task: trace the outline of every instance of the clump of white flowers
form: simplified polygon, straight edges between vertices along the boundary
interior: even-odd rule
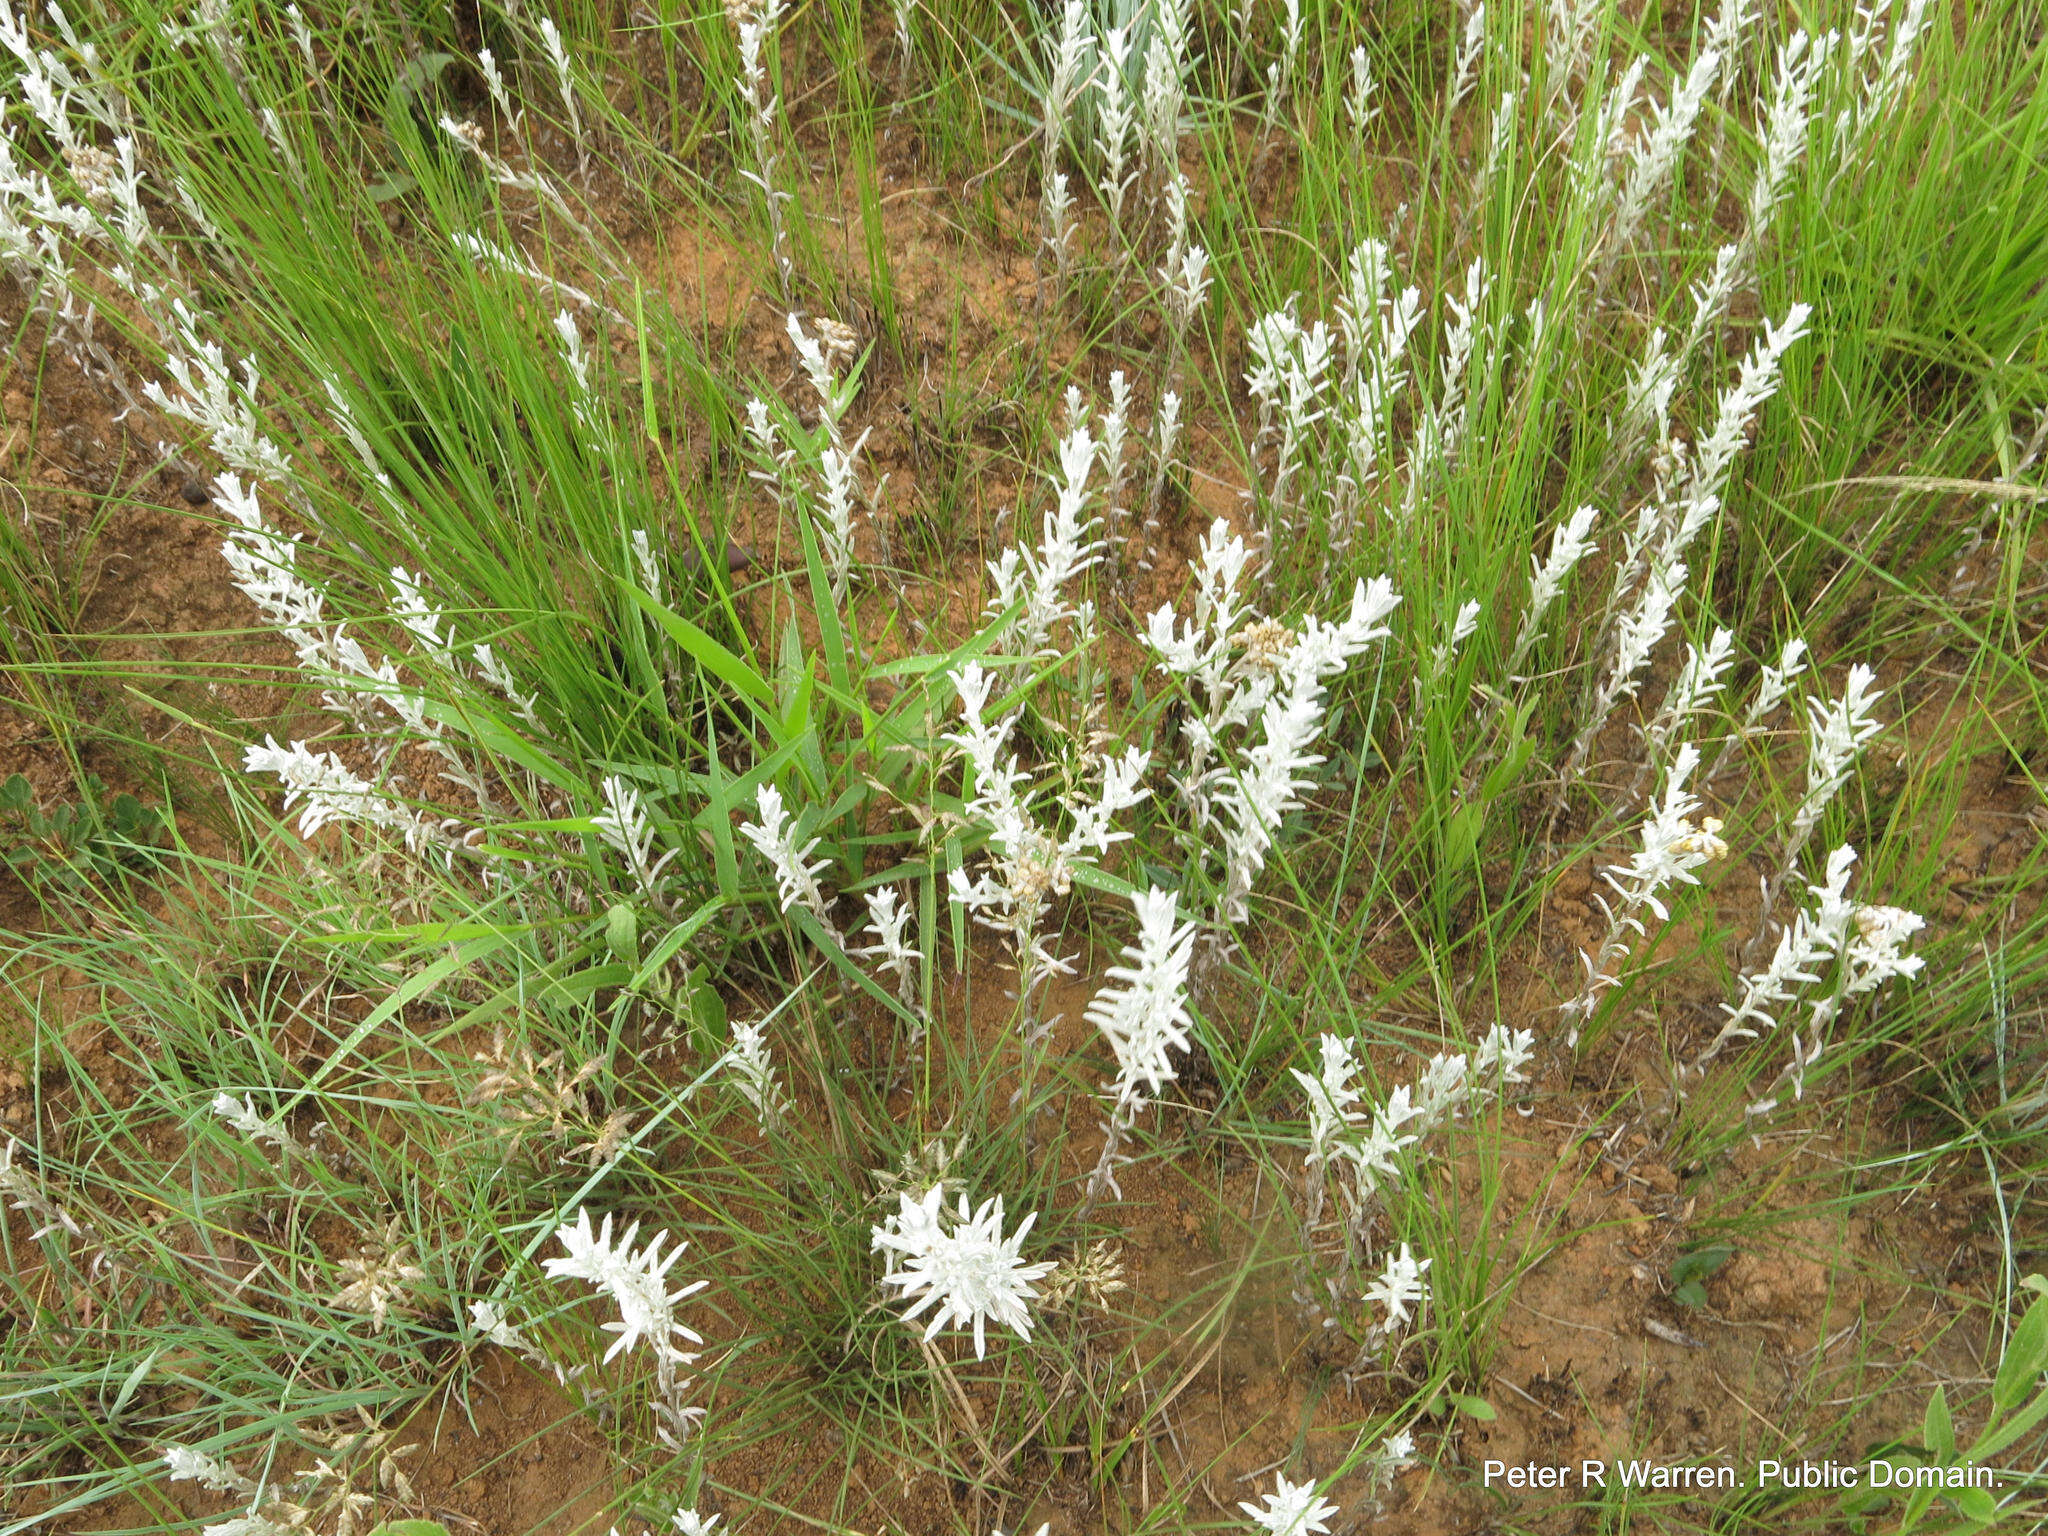
[[[1195,614],[1185,621],[1167,604],[1151,614],[1146,638],[1162,669],[1185,682],[1193,709],[1183,728],[1187,751],[1175,785],[1196,820],[1189,846],[1205,858],[1220,833],[1224,864],[1218,911],[1225,923],[1241,923],[1249,916],[1248,895],[1276,839],[1280,823],[1310,785],[1304,773],[1324,760],[1313,749],[1322,729],[1325,685],[1374,643],[1392,634],[1385,621],[1400,601],[1385,576],[1355,583],[1347,616],[1331,625],[1310,614],[1296,631],[1273,620],[1260,620],[1236,590],[1250,560],[1243,542],[1220,517],[1214,522],[1197,558]]]
[[[1024,1263],[1020,1247],[1038,1217],[1030,1213],[1007,1238],[1002,1233],[1004,1210],[1001,1195],[986,1201],[970,1215],[968,1195],[961,1193],[956,1214],[944,1208],[944,1185],[934,1184],[920,1200],[902,1193],[899,1211],[871,1229],[872,1246],[893,1256],[883,1283],[898,1286],[911,1304],[902,1315],[909,1322],[928,1308],[935,1309],[922,1337],[928,1342],[949,1325],[973,1328],[977,1359],[986,1357],[986,1324],[992,1320],[1029,1340],[1033,1323],[1028,1304],[1039,1299],[1034,1283],[1053,1272],[1054,1262]]]
[[[1365,1097],[1356,1081],[1362,1068],[1353,1042],[1326,1032],[1319,1037],[1320,1071],[1313,1075],[1296,1068],[1289,1071],[1304,1091],[1309,1110],[1309,1132],[1304,1164],[1307,1230],[1311,1238],[1321,1222],[1328,1171],[1334,1166],[1349,1175],[1340,1186],[1346,1202],[1349,1227],[1354,1234],[1364,1233],[1383,1183],[1404,1177],[1400,1154],[1443,1124],[1527,1079],[1524,1069],[1534,1057],[1534,1033],[1495,1023],[1472,1053],[1437,1053],[1415,1085],[1398,1085],[1367,1113],[1357,1108]]]

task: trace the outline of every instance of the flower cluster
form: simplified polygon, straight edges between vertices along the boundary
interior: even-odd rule
[[[985,1202],[970,1215],[967,1194],[961,1193],[956,1215],[945,1210],[943,1185],[935,1185],[919,1200],[902,1193],[899,1211],[871,1229],[872,1247],[893,1256],[884,1283],[901,1287],[904,1298],[915,1298],[903,1315],[908,1322],[929,1307],[936,1307],[923,1335],[928,1342],[950,1324],[973,1327],[977,1359],[986,1357],[986,1325],[991,1319],[1029,1340],[1033,1322],[1027,1304],[1039,1298],[1033,1283],[1052,1273],[1054,1262],[1023,1263],[1020,1246],[1037,1218],[1029,1214],[1007,1238],[1002,1235],[1004,1211],[1000,1195]]]

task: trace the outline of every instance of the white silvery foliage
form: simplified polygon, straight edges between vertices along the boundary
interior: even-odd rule
[[[1540,560],[1533,555],[1530,593],[1513,651],[1514,665],[1518,665],[1541,634],[1544,617],[1556,601],[1572,571],[1593,547],[1592,532],[1599,510],[1587,504],[1578,508],[1553,531],[1549,554]]]
[[[754,1021],[735,1021],[732,1026],[731,1045],[718,1064],[730,1071],[737,1090],[756,1112],[762,1135],[778,1129],[791,1106],[776,1077],[762,1025]]]
[[[1643,357],[1632,371],[1625,387],[1624,406],[1621,423],[1622,435],[1632,444],[1654,425],[1660,442],[1668,441],[1670,429],[1670,405],[1681,372],[1681,359],[1669,350],[1667,332],[1661,325],[1652,328],[1646,339]]]
[[[1697,747],[1691,742],[1682,744],[1667,776],[1664,798],[1643,825],[1641,848],[1626,865],[1609,866],[1601,876],[1621,896],[1621,907],[1615,911],[1615,927],[1643,931],[1638,912],[1646,905],[1661,922],[1670,916],[1659,892],[1672,883],[1699,884],[1695,870],[1711,860],[1725,856],[1727,849],[1718,837],[1719,822],[1709,816],[1697,828],[1690,819],[1698,813],[1701,802],[1685,786],[1699,759]]]
[[[516,135],[523,129],[523,112],[516,111],[492,50],[484,48],[479,50],[477,61],[494,105],[501,118]]]
[[[1460,41],[1453,60],[1451,85],[1445,99],[1444,112],[1447,117],[1456,110],[1477,81],[1479,62],[1485,40],[1486,5],[1482,3],[1474,4],[1466,17]]]
[[[875,935],[875,942],[849,951],[858,957],[876,961],[894,976],[899,997],[908,1007],[917,1007],[918,964],[925,957],[904,937],[913,912],[895,887],[885,886],[863,893],[869,912],[869,928]]]
[[[1383,1333],[1392,1334],[1405,1327],[1412,1318],[1412,1310],[1427,1301],[1430,1291],[1423,1277],[1434,1262],[1427,1257],[1416,1260],[1408,1243],[1403,1241],[1397,1253],[1389,1254],[1383,1272],[1366,1291],[1363,1299],[1369,1304],[1377,1304],[1385,1309],[1385,1316],[1379,1327]]]
[[[543,270],[519,253],[473,234],[457,230],[451,236],[451,242],[460,253],[472,260],[525,279],[545,291],[566,299],[587,311],[601,315],[614,325],[624,325],[629,323],[624,315],[583,290]]]
[[[1676,736],[1687,729],[1693,716],[1708,705],[1721,688],[1724,675],[1733,661],[1734,635],[1724,627],[1715,629],[1705,649],[1689,643],[1685,659],[1645,736],[1651,757],[1661,759]]]
[[[1142,95],[1146,142],[1156,184],[1178,174],[1178,147],[1186,101],[1185,82],[1190,65],[1187,0],[1154,0],[1151,12],[1152,32],[1145,56]]]
[[[669,1234],[659,1231],[641,1251],[633,1248],[640,1222],[629,1224],[615,1243],[612,1238],[612,1215],[607,1213],[600,1228],[593,1233],[587,1208],[581,1208],[574,1225],[561,1223],[554,1234],[567,1255],[542,1261],[548,1277],[583,1279],[614,1301],[621,1318],[602,1327],[618,1335],[602,1359],[604,1363],[647,1340],[659,1361],[687,1365],[699,1357],[676,1346],[675,1339],[701,1345],[703,1337],[676,1319],[675,1305],[709,1284],[699,1280],[671,1293],[666,1276],[689,1246],[679,1240],[664,1259],[660,1251]]]
[[[1779,1022],[1774,1010],[1795,996],[1799,986],[1818,983],[1822,965],[1839,951],[1857,907],[1845,898],[1846,887],[1857,854],[1846,844],[1830,854],[1823,883],[1808,888],[1817,901],[1813,911],[1799,910],[1790,926],[1784,930],[1768,964],[1744,977],[1737,1003],[1720,1005],[1727,1018],[1719,1033],[1694,1066],[1705,1065],[1731,1040],[1753,1038],[1759,1026],[1775,1029]]]
[[[1568,1043],[1576,1046],[1580,1028],[1596,1011],[1601,994],[1619,980],[1610,968],[1627,954],[1630,934],[1645,931],[1639,914],[1646,906],[1661,922],[1670,916],[1661,893],[1669,884],[1699,884],[1695,871],[1708,862],[1727,857],[1727,844],[1719,837],[1720,821],[1707,816],[1696,827],[1691,818],[1698,814],[1702,803],[1685,786],[1699,762],[1698,748],[1691,741],[1681,745],[1667,774],[1665,794],[1642,825],[1641,846],[1628,863],[1603,869],[1601,878],[1619,895],[1615,905],[1596,893],[1594,899],[1608,919],[1607,931],[1596,951],[1581,952],[1587,979],[1579,995],[1561,1009],[1571,1023]]]
[[[1324,1174],[1333,1166],[1349,1175],[1343,1190],[1354,1225],[1361,1225],[1381,1184],[1405,1176],[1398,1154],[1465,1111],[1527,1080],[1523,1070],[1535,1056],[1532,1030],[1513,1031],[1497,1022],[1472,1054],[1440,1053],[1432,1058],[1417,1086],[1399,1085],[1368,1113],[1355,1108],[1364,1096],[1354,1081],[1361,1067],[1351,1043],[1328,1033],[1320,1035],[1320,1073],[1315,1076],[1290,1068],[1309,1105],[1309,1134],[1304,1169],[1310,1231],[1319,1224],[1324,1202]]]
[[[1058,169],[1059,152],[1070,114],[1086,79],[1086,69],[1093,50],[1093,32],[1086,0],[1065,0],[1058,31],[1047,33],[1046,89],[1041,104],[1040,141],[1043,244],[1053,255],[1058,274],[1064,279],[1071,261],[1075,226],[1072,216],[1072,195],[1067,176]]]
[[[1110,211],[1112,228],[1123,237],[1123,206],[1136,171],[1126,166],[1137,110],[1129,88],[1128,69],[1133,40],[1131,26],[1109,28],[1100,38],[1094,78],[1098,94],[1096,106],[1096,150],[1103,168],[1097,187]]]
[[[1041,540],[1037,547],[1012,546],[986,567],[996,589],[989,611],[997,614],[1022,599],[1023,609],[1016,623],[997,642],[1018,655],[1037,656],[1044,653],[1058,624],[1078,619],[1082,610],[1065,596],[1068,585],[1103,558],[1106,546],[1098,536],[1101,521],[1089,511],[1088,480],[1099,448],[1082,419],[1060,441],[1055,507],[1043,515]]]
[[[1423,487],[1435,476],[1448,471],[1454,464],[1469,422],[1472,375],[1476,356],[1482,369],[1491,366],[1486,354],[1490,350],[1491,330],[1481,318],[1494,283],[1482,256],[1474,258],[1465,271],[1463,295],[1445,294],[1445,303],[1451,316],[1443,331],[1439,361],[1440,385],[1438,397],[1418,413],[1409,459],[1405,514],[1412,517],[1420,504]]]
[[[267,1143],[278,1150],[303,1151],[302,1146],[281,1121],[264,1117],[257,1112],[249,1095],[238,1099],[224,1091],[216,1095],[209,1106],[212,1113],[219,1116],[234,1129],[252,1142]]]
[[[209,1492],[232,1492],[254,1498],[260,1491],[259,1485],[236,1470],[232,1464],[221,1461],[194,1448],[171,1444],[160,1448],[159,1455],[167,1468],[169,1481],[192,1480]]]
[[[1176,1079],[1170,1051],[1188,1049],[1187,1031],[1192,1021],[1187,1006],[1187,980],[1196,925],[1179,921],[1178,893],[1154,887],[1131,897],[1138,921],[1137,941],[1123,949],[1124,964],[1107,968],[1105,985],[1092,997],[1084,1016],[1101,1031],[1115,1052],[1119,1070],[1115,1086],[1118,1105],[1137,1108],[1156,1097],[1164,1083]]]
[[[760,821],[742,823],[740,831],[768,862],[777,882],[780,910],[786,913],[800,902],[830,934],[837,934],[830,917],[828,901],[817,880],[818,873],[830,866],[830,859],[806,862],[822,840],[816,837],[799,849],[795,842],[795,823],[777,786],[765,782],[756,790]]]
[[[1713,270],[1704,281],[1694,284],[1691,289],[1694,300],[1694,318],[1673,366],[1680,371],[1710,331],[1720,322],[1744,276],[1749,249],[1746,235],[1743,241],[1722,245],[1717,251]]]
[[[1604,93],[1584,137],[1584,158],[1571,164],[1571,173],[1575,201],[1589,223],[1597,224],[1614,191],[1609,175],[1610,166],[1624,153],[1626,123],[1646,70],[1647,60],[1643,55],[1633,56],[1616,83]]]
[[[1832,31],[1817,37],[1802,29],[1792,33],[1778,48],[1769,107],[1758,101],[1763,113],[1763,160],[1757,171],[1748,201],[1745,239],[1753,244],[1765,235],[1793,168],[1805,149],[1814,90],[1839,38]]]
[[[302,805],[297,826],[302,836],[310,838],[331,823],[362,825],[396,832],[415,853],[434,836],[434,829],[420,813],[410,811],[383,795],[376,786],[352,773],[333,752],[315,754],[302,740],[281,747],[271,735],[263,743],[245,748],[243,771],[275,773],[285,787],[285,810]]]
[[[1513,90],[1502,92],[1491,116],[1486,140],[1487,150],[1480,169],[1474,179],[1470,200],[1475,206],[1483,203],[1512,140],[1515,114],[1518,106],[1518,96]]]
[[[1617,250],[1631,244],[1652,201],[1664,192],[1695,129],[1700,112],[1718,74],[1722,58],[1713,48],[1699,52],[1684,78],[1674,85],[1666,103],[1652,107],[1650,127],[1644,138],[1630,149],[1630,165],[1612,223],[1612,240]]]
[[[639,790],[620,776],[608,775],[600,783],[605,809],[592,817],[593,825],[606,845],[624,856],[643,890],[653,893],[664,869],[681,850],[672,849],[657,860],[652,856],[657,833],[644,808]]]
[[[1016,715],[991,723],[985,716],[996,678],[974,661],[953,676],[962,706],[961,730],[944,738],[960,749],[975,772],[975,790],[964,811],[970,820],[989,829],[991,861],[972,881],[958,868],[949,875],[949,894],[979,922],[1011,938],[1021,977],[1020,998],[1026,998],[1050,975],[1071,972],[1071,965],[1046,948],[1048,936],[1040,930],[1051,900],[1069,891],[1076,862],[1092,862],[1133,834],[1114,825],[1115,818],[1143,800],[1149,792],[1139,784],[1147,766],[1147,755],[1136,748],[1104,761],[1101,789],[1093,798],[1075,795],[1061,806],[1071,828],[1062,838],[1040,826],[1026,791],[1030,778],[1006,746]],[[1036,1038],[1050,1025],[1027,1022],[1027,1033]]]
[[[1242,922],[1249,916],[1248,898],[1285,815],[1300,804],[1299,794],[1311,785],[1303,774],[1324,760],[1313,749],[1322,728],[1325,684],[1371,644],[1392,633],[1384,621],[1400,600],[1383,575],[1369,585],[1361,579],[1355,583],[1349,614],[1336,624],[1325,624],[1311,614],[1276,661],[1274,690],[1260,713],[1260,739],[1243,751],[1238,768],[1225,774],[1214,798],[1223,825],[1224,881],[1218,913],[1228,923]]]
[[[212,449],[232,468],[260,480],[283,484],[292,482],[291,460],[259,429],[254,402],[260,380],[253,358],[241,359],[242,382],[235,382],[221,347],[199,335],[198,321],[182,299],[175,299],[170,310],[180,333],[169,346],[164,367],[179,391],[175,395],[154,379],[144,384],[143,395],[165,412],[206,429]]]
[[[1050,1260],[1026,1265],[1021,1259],[1021,1245],[1037,1218],[1030,1213],[1008,1237],[1002,1235],[1004,1212],[1001,1195],[985,1202],[970,1215],[967,1194],[960,1194],[957,1214],[945,1211],[943,1184],[933,1186],[920,1201],[902,1193],[899,1212],[886,1223],[871,1228],[872,1245],[895,1256],[883,1282],[901,1287],[904,1298],[915,1298],[902,1315],[910,1322],[928,1307],[936,1308],[922,1335],[928,1341],[950,1325],[973,1327],[978,1360],[986,1356],[986,1323],[994,1321],[1029,1341],[1033,1324],[1028,1304],[1039,1299],[1035,1284],[1057,1267]]]
[[[1882,730],[1882,723],[1871,714],[1882,692],[1874,689],[1875,672],[1865,664],[1851,666],[1841,696],[1831,703],[1808,699],[1809,739],[1806,788],[1792,818],[1791,838],[1802,843],[1848,778],[1868,741]]]
[[[1169,1053],[1187,1050],[1192,1017],[1188,1008],[1188,985],[1197,925],[1180,922],[1177,893],[1154,887],[1131,897],[1139,922],[1137,941],[1123,950],[1124,964],[1109,967],[1105,984],[1089,1002],[1083,1016],[1101,1032],[1114,1051],[1118,1065],[1104,1146],[1090,1184],[1091,1198],[1107,1190],[1118,1192],[1114,1175],[1120,1139],[1161,1087],[1178,1076]]]
[[[1276,439],[1278,444],[1270,494],[1276,517],[1287,522],[1285,504],[1311,430],[1325,413],[1320,397],[1333,348],[1331,333],[1321,320],[1304,327],[1286,309],[1263,316],[1248,329],[1247,342],[1253,365],[1244,377],[1248,388],[1259,404],[1260,422],[1257,445]]]
[[[1381,115],[1381,107],[1375,99],[1376,85],[1368,52],[1362,44],[1352,50],[1349,58],[1351,87],[1345,98],[1345,109],[1354,134],[1362,134],[1368,125]]]
[[[1735,381],[1721,393],[1714,428],[1698,447],[1685,488],[1675,507],[1665,514],[1662,539],[1656,558],[1667,563],[1678,559],[1719,511],[1733,461],[1746,445],[1759,408],[1777,391],[1787,352],[1805,336],[1812,306],[1795,302],[1782,322],[1768,323],[1742,363]]]
[[[575,104],[575,78],[569,69],[569,51],[561,39],[561,31],[552,16],[541,16],[541,43],[555,69],[555,90],[561,93],[561,103],[569,115],[569,137],[575,141],[575,159],[582,170],[590,171],[590,145],[584,141],[584,117]]]
[[[1767,664],[1761,667],[1755,691],[1741,721],[1726,740],[1706,776],[1710,782],[1724,771],[1741,745],[1761,734],[1769,717],[1783,704],[1795,681],[1804,670],[1808,646],[1803,638],[1795,636],[1785,643],[1776,666]]]
[[[765,47],[783,16],[783,0],[759,0],[727,7],[735,23],[741,62],[739,83],[746,98],[746,119],[754,154],[754,168],[739,173],[762,190],[770,228],[771,249],[786,298],[793,279],[793,263],[782,205],[790,196],[774,187],[775,154],[772,143],[780,102],[770,83],[765,58]]]

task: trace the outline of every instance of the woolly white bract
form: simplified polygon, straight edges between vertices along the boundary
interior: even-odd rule
[[[674,1318],[676,1304],[703,1289],[708,1282],[699,1280],[670,1293],[665,1276],[689,1245],[679,1241],[664,1259],[659,1253],[668,1232],[658,1232],[643,1251],[632,1250],[640,1223],[631,1223],[615,1244],[612,1238],[612,1215],[607,1213],[600,1228],[593,1234],[588,1209],[580,1209],[575,1224],[562,1224],[555,1234],[568,1256],[544,1260],[543,1267],[549,1277],[585,1279],[611,1298],[620,1311],[620,1321],[603,1324],[605,1330],[620,1334],[603,1357],[605,1364],[646,1338],[656,1352],[670,1362],[690,1364],[697,1356],[675,1348],[672,1335],[700,1345],[703,1337]]]
[[[1003,1197],[988,1199],[970,1216],[968,1195],[961,1193],[956,1216],[943,1210],[944,1187],[935,1185],[919,1201],[906,1192],[900,1197],[901,1209],[886,1223],[872,1227],[872,1246],[900,1257],[900,1266],[884,1276],[884,1283],[901,1287],[906,1298],[915,1298],[903,1315],[908,1322],[930,1307],[937,1307],[923,1334],[929,1341],[950,1324],[973,1327],[977,1358],[986,1358],[985,1324],[993,1320],[1029,1340],[1033,1323],[1027,1304],[1039,1298],[1033,1284],[1056,1268],[1054,1262],[1023,1263],[1020,1248],[1037,1215],[1028,1214],[1009,1237],[1003,1237]]]

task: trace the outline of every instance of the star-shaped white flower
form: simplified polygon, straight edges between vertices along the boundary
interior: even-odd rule
[[[544,1260],[543,1269],[552,1278],[581,1278],[605,1291],[619,1308],[622,1320],[602,1326],[621,1335],[603,1357],[605,1364],[646,1337],[671,1360],[687,1363],[697,1357],[674,1348],[669,1335],[678,1334],[691,1343],[703,1343],[702,1337],[673,1318],[674,1305],[705,1287],[708,1282],[698,1281],[669,1294],[664,1276],[688,1246],[681,1242],[663,1259],[658,1252],[669,1234],[658,1232],[643,1253],[631,1249],[640,1223],[629,1225],[615,1246],[611,1239],[612,1217],[608,1212],[598,1232],[593,1235],[587,1211],[583,1209],[575,1225],[562,1224],[555,1235],[568,1251],[568,1257]]]
[[[942,1210],[943,1188],[935,1185],[920,1202],[905,1193],[893,1222],[872,1228],[873,1245],[902,1255],[901,1267],[884,1276],[884,1283],[902,1286],[906,1297],[917,1298],[904,1314],[906,1322],[936,1303],[937,1308],[924,1332],[928,1340],[950,1324],[973,1325],[978,1359],[986,1357],[985,1324],[992,1318],[1029,1340],[1032,1320],[1026,1304],[1039,1296],[1032,1283],[1053,1271],[1054,1263],[1024,1264],[1020,1257],[1021,1244],[1037,1217],[1028,1214],[1013,1235],[1002,1237],[1003,1203],[1000,1195],[986,1202],[970,1216],[968,1196],[960,1194],[957,1216],[948,1223]]]
[[[1405,1325],[1411,1317],[1411,1307],[1428,1299],[1428,1287],[1421,1277],[1434,1261],[1428,1258],[1414,1259],[1409,1243],[1403,1242],[1397,1255],[1389,1255],[1384,1273],[1365,1291],[1364,1300],[1383,1304],[1388,1311],[1384,1327],[1390,1332]]]
[[[1320,1499],[1315,1483],[1291,1484],[1283,1474],[1276,1478],[1276,1490],[1264,1496],[1265,1509],[1245,1501],[1239,1504],[1253,1522],[1272,1536],[1312,1536],[1329,1531],[1328,1520],[1339,1513],[1339,1506]]]

